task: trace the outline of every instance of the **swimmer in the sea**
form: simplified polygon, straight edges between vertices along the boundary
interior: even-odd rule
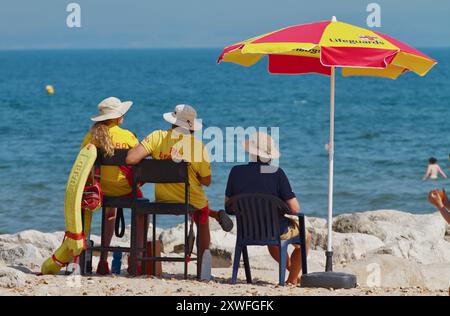
[[[437,163],[437,159],[433,157],[432,156],[429,160],[429,162],[427,170],[425,175],[423,178],[423,180],[430,179],[438,179],[438,178],[440,174],[443,178],[447,178],[447,176]]]

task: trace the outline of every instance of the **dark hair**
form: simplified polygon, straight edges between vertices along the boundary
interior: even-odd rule
[[[430,164],[434,164],[437,163],[437,159],[433,157],[431,157],[430,159],[429,157],[429,162]]]

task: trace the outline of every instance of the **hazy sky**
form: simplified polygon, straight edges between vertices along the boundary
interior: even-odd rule
[[[340,20],[365,27],[367,15],[366,8],[369,3],[376,2],[381,5],[382,27],[376,30],[391,35],[415,47],[450,46],[450,0],[394,0],[378,1],[346,0],[202,0],[41,0],[2,0],[0,4],[0,49],[41,48],[140,48],[163,47],[220,47],[285,26],[330,19],[334,14]],[[66,6],[73,1],[81,5],[81,28],[69,29],[66,25]]]

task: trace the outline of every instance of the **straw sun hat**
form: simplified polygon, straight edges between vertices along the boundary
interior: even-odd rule
[[[134,102],[128,101],[122,102],[121,100],[115,97],[110,97],[105,99],[98,104],[99,113],[91,118],[92,121],[99,122],[122,117],[130,108]]]
[[[188,129],[194,131],[201,129],[202,125],[201,121],[197,119],[197,112],[191,105],[181,104],[176,106],[174,111],[163,114],[163,119],[170,123],[180,127]]]
[[[252,135],[249,140],[242,142],[242,144],[246,151],[253,155],[268,159],[276,159],[280,157],[280,153],[276,147],[275,143],[271,136],[265,133],[261,132],[257,132]]]

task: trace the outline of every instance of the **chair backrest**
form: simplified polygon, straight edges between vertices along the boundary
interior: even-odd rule
[[[110,157],[106,157],[102,151],[98,150],[97,158],[96,163],[97,166],[103,165],[104,166],[119,166],[126,165],[126,159],[128,151],[128,149],[115,149],[114,151],[114,155]]]
[[[142,183],[182,183],[189,184],[187,163],[182,161],[183,162],[175,162],[171,160],[166,160],[146,159],[143,160],[133,168],[135,180]]]
[[[288,213],[289,209],[286,203],[280,199],[274,196],[265,194],[242,194],[232,197],[229,201],[226,208],[228,213],[236,215],[237,227],[237,236],[238,240],[254,243],[259,243],[269,241],[280,241],[280,217],[284,214]]]

